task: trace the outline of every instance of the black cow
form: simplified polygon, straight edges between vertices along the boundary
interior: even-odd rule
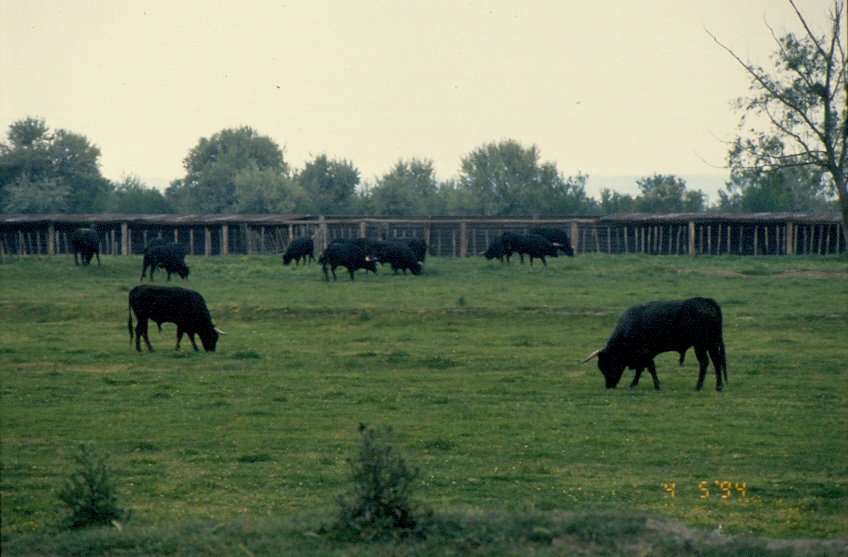
[[[282,260],[284,265],[289,265],[293,259],[296,263],[296,266],[299,266],[301,258],[305,264],[310,261],[314,261],[314,238],[307,236],[303,236],[294,239],[288,247],[284,254]]]
[[[354,280],[354,272],[359,269],[363,269],[376,273],[376,260],[367,254],[366,250],[356,243],[351,241],[334,241],[329,244],[318,260],[321,265],[326,280],[329,281],[328,270],[328,266],[331,270],[335,281],[337,279],[336,272],[336,268],[340,266],[346,267],[350,275],[351,280]]]
[[[574,253],[569,235],[563,229],[539,227],[530,229],[529,233],[538,235],[543,237],[550,241],[556,248],[567,256],[573,257]]]
[[[377,243],[377,252],[380,263],[389,263],[394,273],[397,274],[398,270],[402,270],[405,275],[408,269],[415,275],[419,275],[422,269],[421,265],[418,261],[415,254],[407,244],[399,242],[389,241]]]
[[[195,351],[199,351],[193,335],[198,334],[205,351],[214,353],[219,336],[225,334],[214,325],[204,299],[200,294],[194,291],[178,287],[170,287],[151,285],[141,285],[133,288],[129,294],[128,328],[131,346],[133,339],[132,315],[135,314],[137,321],[135,329],[135,346],[137,351],[141,351],[140,342],[142,336],[149,351],[153,351],[148,334],[148,320],[155,322],[161,331],[161,323],[166,322],[176,323],[177,333],[175,350],[180,350],[180,344],[183,334],[187,334]]]
[[[427,245],[425,241],[417,238],[399,238],[394,241],[407,245],[412,251],[417,261],[423,264],[425,261],[427,250]]]
[[[182,244],[176,243],[164,244],[158,239],[150,243],[144,251],[143,266],[141,277],[142,282],[149,267],[149,277],[152,282],[153,278],[153,272],[158,268],[164,268],[167,273],[167,279],[169,282],[172,273],[178,274],[182,279],[187,279],[190,272],[189,268],[185,262],[185,250]]]
[[[78,254],[84,266],[89,265],[93,257],[96,256],[98,265],[101,265],[99,254],[100,239],[98,234],[95,230],[87,228],[73,230],[71,237],[71,244],[74,257],[75,265],[79,266]]]
[[[534,258],[539,258],[545,266],[547,265],[545,257],[558,257],[557,248],[550,241],[543,237],[533,234],[523,235],[519,235],[512,233],[504,233],[503,237],[504,247],[508,253],[516,252],[519,253],[521,263],[523,264],[525,254],[530,257],[530,264],[532,267]]]
[[[380,253],[380,245],[382,242],[378,240],[374,240],[366,237],[358,237],[356,238],[336,238],[330,241],[328,245],[339,244],[351,244],[356,246],[363,250],[368,257],[376,261],[379,257]]]
[[[505,258],[507,263],[509,263],[509,259],[513,252],[508,250],[508,248],[504,241],[503,237],[501,236],[492,239],[484,255],[487,260],[497,259],[503,263]]]
[[[623,314],[608,341],[606,347],[591,354],[583,363],[597,357],[599,368],[604,375],[607,389],[616,387],[626,367],[635,370],[636,374],[630,386],[635,388],[644,369],[648,369],[652,377],[655,389],[661,389],[653,359],[660,353],[674,351],[679,353],[681,366],[687,349],[693,346],[700,365],[700,370],[696,390],[702,388],[710,358],[716,373],[716,391],[722,391],[722,371],[727,382],[727,368],[722,329],[722,313],[720,307],[713,299],[696,297],[680,301],[653,302],[632,307]]]

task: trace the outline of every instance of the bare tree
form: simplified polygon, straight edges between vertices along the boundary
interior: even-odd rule
[[[772,58],[773,66],[770,70],[745,60],[708,31],[709,35],[742,66],[751,78],[751,96],[739,98],[739,107],[744,111],[739,129],[744,129],[747,116],[765,117],[765,129],[750,128],[734,142],[730,155],[730,161],[766,171],[801,166],[813,167],[826,174],[836,189],[841,209],[843,232],[848,233],[848,172],[846,168],[848,131],[848,83],[846,76],[848,66],[844,33],[845,17],[845,0],[834,0],[829,16],[827,34],[818,37],[793,0],[788,0],[804,31],[780,36],[769,26],[777,46]]]

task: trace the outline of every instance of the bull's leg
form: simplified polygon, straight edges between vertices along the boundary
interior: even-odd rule
[[[660,390],[660,383],[657,374],[655,365],[653,360],[649,360],[647,367],[650,374],[651,374],[655,390]]]
[[[543,263],[544,266],[547,266],[546,260],[544,256],[543,256],[540,258]]]
[[[176,335],[176,340],[175,351],[180,351],[180,345],[182,337],[184,333],[182,329],[178,326]]]
[[[720,348],[716,345],[709,347],[708,352],[714,368],[716,376],[716,391],[723,391],[722,374],[722,361],[720,352]]]
[[[325,281],[329,282],[329,276],[327,270],[327,266],[325,262],[323,265],[322,263],[322,269],[325,277]]]
[[[79,266],[78,254],[75,250],[74,255],[75,266]]]
[[[631,389],[636,387],[637,386],[644,368],[637,368],[635,374],[634,378],[630,385]]]
[[[149,351],[152,352],[154,351],[152,346],[149,340],[148,331],[148,324],[146,319],[137,321],[136,330],[136,350],[140,352],[140,342],[142,335]]]
[[[95,253],[97,260],[98,266],[102,265],[101,264],[99,254],[99,252],[95,252]]]
[[[704,347],[695,347],[695,353],[700,365],[698,380],[696,386],[696,390],[701,390],[705,379],[707,368],[709,364],[709,360],[708,356],[707,351]]]
[[[353,270],[350,268],[348,268],[348,271],[350,276],[350,280],[352,281],[356,280],[354,278],[354,270]]]
[[[195,337],[194,333],[187,333],[190,340],[193,348],[195,352],[199,351],[198,347],[195,341]]]

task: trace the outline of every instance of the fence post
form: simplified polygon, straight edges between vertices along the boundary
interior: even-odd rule
[[[48,225],[47,251],[47,255],[54,255],[54,241],[55,229],[54,225],[51,221]]]
[[[128,224],[125,222],[121,224],[121,254],[126,256],[130,255],[130,244]]]
[[[695,255],[696,237],[695,239],[696,231],[696,226],[694,221],[689,221],[688,225],[689,231],[688,245],[689,255]]]
[[[319,216],[318,236],[316,234],[316,241],[319,244],[315,246],[321,248],[314,251],[318,252],[323,252],[326,248],[328,244],[329,240],[328,235],[328,227],[324,216]]]
[[[460,224],[460,242],[459,253],[460,257],[467,257],[468,244],[467,229],[467,222],[463,220]]]
[[[431,224],[432,223],[428,222],[424,224],[424,235],[423,239],[426,243],[427,249],[431,254],[434,252],[430,251],[431,239],[430,241],[431,233]]]
[[[570,237],[572,246],[571,247],[576,255],[579,245],[579,240],[578,236],[579,232],[578,224],[575,222],[571,222],[571,232]]]
[[[249,227],[247,223],[240,224],[241,234],[244,239],[246,253],[249,255],[253,254],[253,244],[251,236]]]
[[[220,247],[221,255],[227,255],[229,252],[229,228],[227,223],[221,225],[221,245]]]

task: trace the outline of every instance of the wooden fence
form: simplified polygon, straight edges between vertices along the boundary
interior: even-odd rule
[[[153,238],[182,243],[189,255],[264,254],[281,254],[294,238],[307,235],[315,237],[319,249],[334,238],[421,238],[427,242],[429,255],[462,257],[482,255],[491,241],[507,230],[522,233],[539,226],[562,228],[569,232],[575,253],[678,255],[825,255],[846,253],[846,240],[839,216],[794,213],[730,214],[700,213],[666,215],[622,214],[596,218],[576,217],[550,218],[482,218],[476,217],[410,218],[325,217],[270,215],[0,215],[0,257],[70,254],[70,235],[75,228],[88,227],[96,229],[101,236],[101,253],[115,255],[139,255]]]

